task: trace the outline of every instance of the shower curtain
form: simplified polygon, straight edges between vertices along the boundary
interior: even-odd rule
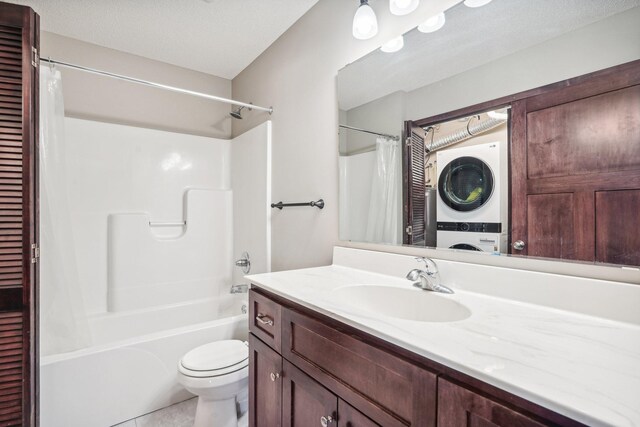
[[[379,243],[397,244],[401,243],[400,203],[400,179],[401,159],[399,142],[381,136],[376,139],[376,162],[372,179],[369,212],[365,237],[367,241]]]
[[[40,354],[43,356],[76,350],[90,345],[90,334],[76,265],[72,224],[67,194],[66,162],[64,140],[64,107],[60,71],[46,67],[40,67],[40,170],[40,234],[41,254],[40,277]]]

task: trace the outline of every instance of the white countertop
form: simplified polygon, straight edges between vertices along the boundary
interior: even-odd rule
[[[481,380],[585,424],[595,426],[640,426],[640,325],[633,324],[457,289],[453,295],[438,294],[442,298],[452,299],[467,306],[472,312],[469,318],[454,322],[418,322],[373,315],[332,298],[332,290],[347,285],[368,284],[400,287],[418,292],[427,292],[412,287],[409,281],[395,277],[337,265],[246,276],[255,285],[418,354]]]

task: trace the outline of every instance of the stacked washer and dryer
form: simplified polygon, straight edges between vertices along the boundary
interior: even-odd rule
[[[450,149],[437,152],[438,181],[438,192],[436,213],[437,217],[437,247],[498,253],[506,250],[506,236],[507,204],[506,195],[501,193],[506,190],[506,155],[500,142],[493,142],[485,144]]]

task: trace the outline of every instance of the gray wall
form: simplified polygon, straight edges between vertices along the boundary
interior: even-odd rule
[[[459,0],[441,0],[423,1],[416,12],[404,17],[391,16],[383,0],[373,4],[377,14],[380,31],[377,37],[367,41],[356,41],[351,34],[352,20],[358,4],[356,0],[321,0],[248,67],[233,79],[233,95],[239,99],[251,99],[258,105],[273,105],[273,157],[272,180],[274,201],[305,201],[323,197],[327,206],[321,211],[309,208],[291,209],[274,212],[272,218],[272,266],[274,271],[327,264],[331,263],[332,247],[338,243],[338,111],[336,91],[336,76],[339,69],[379,46],[384,42],[416,26],[426,18],[456,4]],[[233,122],[233,134],[238,135],[267,119],[267,115],[253,111],[241,122]]]
[[[229,105],[103,77],[61,67],[66,116],[73,117],[220,138],[231,138],[231,119],[227,114],[232,110]],[[41,56],[103,70],[224,97],[231,98],[231,81],[218,77],[69,38],[44,31],[41,35]]]

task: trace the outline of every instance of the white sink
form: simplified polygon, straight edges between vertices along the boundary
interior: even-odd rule
[[[408,287],[406,289],[381,285],[351,285],[338,288],[332,291],[332,299],[355,308],[376,314],[400,319],[423,322],[451,322],[466,319],[471,315],[471,311],[465,306],[453,300],[450,296]]]

